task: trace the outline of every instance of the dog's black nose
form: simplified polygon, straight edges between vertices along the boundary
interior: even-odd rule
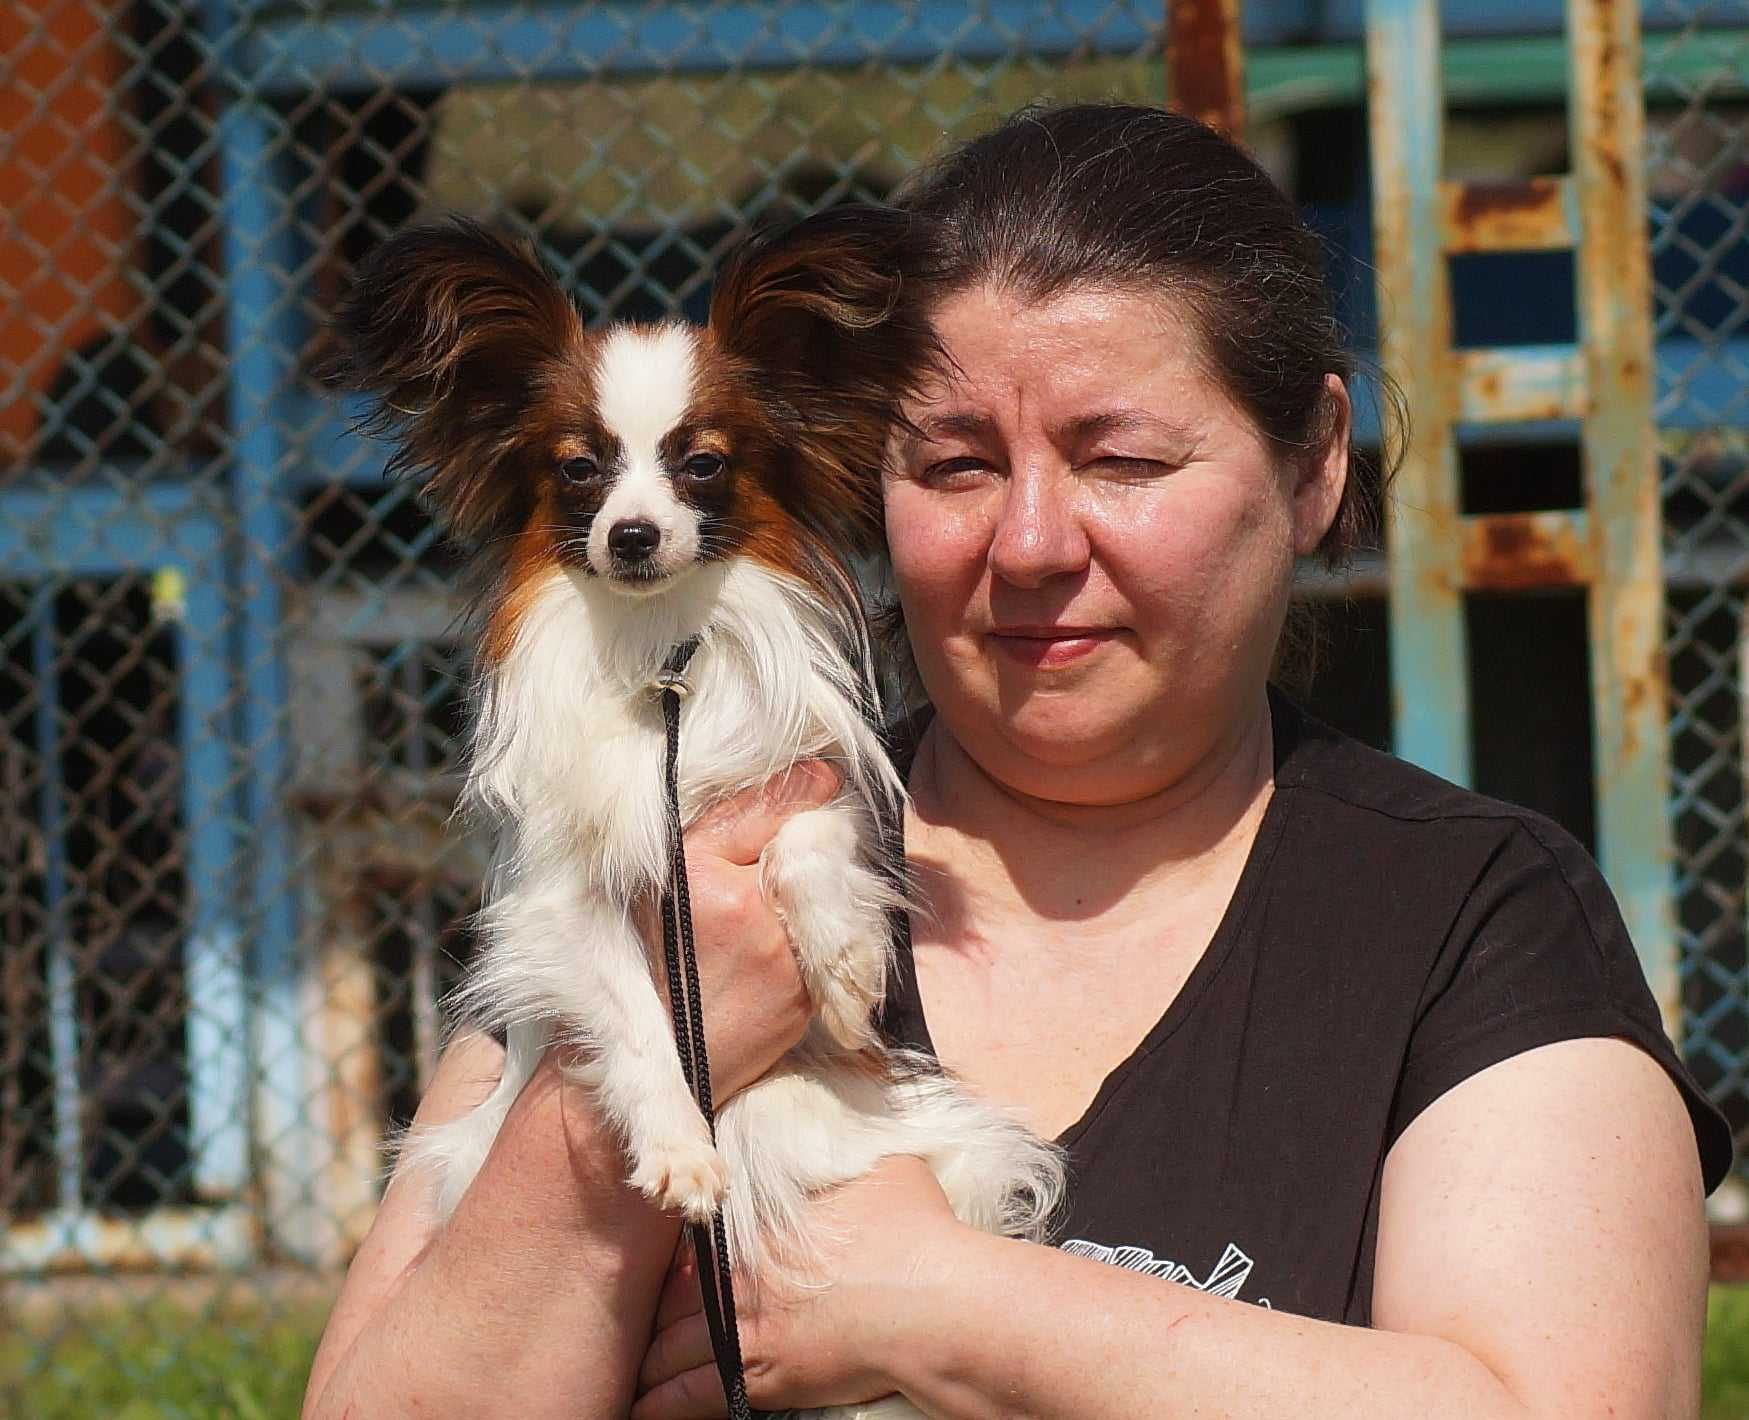
[[[647,560],[657,549],[661,540],[661,530],[649,520],[627,519],[616,523],[610,528],[607,541],[610,550],[616,559],[629,564]]]

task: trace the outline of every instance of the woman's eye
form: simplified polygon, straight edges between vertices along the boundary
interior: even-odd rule
[[[722,456],[712,453],[701,453],[690,456],[683,465],[683,470],[687,477],[696,482],[704,482],[719,478],[726,470],[728,464]]]
[[[1093,467],[1110,475],[1131,478],[1143,478],[1160,477],[1171,471],[1174,465],[1159,460],[1129,456],[1107,455],[1093,460]]]
[[[599,477],[599,467],[593,459],[586,457],[577,457],[562,461],[559,467],[560,475],[569,482],[579,484],[589,482]]]
[[[989,466],[985,460],[967,455],[928,463],[920,471],[920,481],[926,484],[942,484],[956,482],[984,471]]]

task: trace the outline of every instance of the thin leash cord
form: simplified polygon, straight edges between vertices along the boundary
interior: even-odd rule
[[[669,826],[670,884],[662,903],[663,946],[677,1049],[684,1075],[715,1142],[715,1113],[707,1050],[678,795],[679,718],[684,672],[698,646],[697,636],[678,644],[665,662],[660,680],[666,742],[664,781]],[[708,1224],[691,1224],[689,1229],[714,1357],[727,1398],[731,1420],[749,1420],[754,1414],[747,1399],[724,1223],[720,1208]]]

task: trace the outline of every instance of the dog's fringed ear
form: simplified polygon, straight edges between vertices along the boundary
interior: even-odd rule
[[[339,353],[321,374],[330,383],[372,398],[363,428],[397,442],[388,472],[414,476],[455,535],[483,543],[514,530],[525,485],[507,466],[531,435],[529,417],[557,365],[577,353],[584,331],[577,309],[529,247],[465,218],[398,232],[369,254],[333,320]]]
[[[932,262],[922,218],[887,208],[857,203],[824,210],[786,229],[753,237],[731,254],[718,274],[708,322],[721,347],[758,368],[783,403],[785,421],[812,471],[830,482],[843,507],[814,509],[859,548],[870,545],[879,531],[879,472],[900,399],[917,387],[934,364],[939,349],[919,299],[906,299],[909,282],[923,278]]]

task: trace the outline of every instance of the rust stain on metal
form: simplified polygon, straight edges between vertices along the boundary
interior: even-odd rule
[[[1560,190],[1558,183],[1550,178],[1530,178],[1521,180],[1464,183],[1457,190],[1454,213],[1459,223],[1468,226],[1480,220],[1504,214],[1508,215],[1539,208]]]
[[[1448,251],[1459,252],[1561,249],[1572,245],[1574,237],[1568,217],[1566,180],[1553,177],[1536,177],[1514,181],[1445,183],[1445,243]]]
[[[1622,760],[1632,760],[1642,748],[1641,730],[1656,727],[1662,729],[1667,698],[1667,658],[1660,648],[1645,659],[1639,671],[1625,670],[1619,679],[1622,723],[1620,747]]]
[[[1235,137],[1242,131],[1244,120],[1243,67],[1239,9],[1241,0],[1169,0],[1166,54],[1168,91],[1173,107]]]
[[[1510,514],[1474,518],[1467,523],[1464,544],[1464,568],[1466,585],[1477,590],[1524,590],[1577,585],[1586,581],[1591,560],[1571,518],[1546,514]]]

